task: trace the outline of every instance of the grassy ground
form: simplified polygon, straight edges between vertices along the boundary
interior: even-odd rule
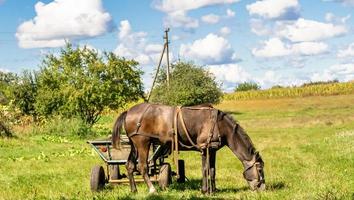
[[[224,101],[217,107],[232,114],[248,132],[264,159],[267,191],[260,193],[250,191],[243,177],[241,164],[227,148],[220,150],[217,155],[217,183],[218,191],[215,195],[208,197],[200,193],[201,165],[199,154],[182,152],[181,156],[186,160],[186,171],[189,182],[182,184],[175,183],[166,191],[159,191],[157,195],[148,195],[145,184],[138,184],[138,194],[130,194],[128,185],[108,186],[101,193],[91,193],[89,186],[89,179],[91,167],[102,162],[91,150],[84,140],[78,138],[42,135],[30,136],[20,136],[14,139],[0,139],[0,199],[142,199],[205,199],[209,198],[222,199],[354,199],[354,95],[344,95],[340,96],[313,97],[286,99],[235,101]],[[101,122],[101,126],[111,126],[113,121],[112,117],[105,117]]]

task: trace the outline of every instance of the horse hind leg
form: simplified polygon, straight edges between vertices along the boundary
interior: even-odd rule
[[[148,162],[148,157],[150,145],[150,138],[143,136],[137,136],[135,139],[139,141],[139,142],[135,144],[138,144],[137,149],[138,147],[138,168],[143,178],[149,189],[149,193],[155,193],[156,191],[156,190],[148,176],[148,165],[147,160]]]
[[[135,168],[136,158],[136,153],[137,153],[132,143],[131,148],[131,150],[127,160],[126,166],[129,182],[131,188],[131,192],[137,192],[136,184],[135,182],[133,173]]]

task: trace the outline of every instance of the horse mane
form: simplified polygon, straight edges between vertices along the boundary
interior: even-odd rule
[[[249,145],[249,151],[252,153],[256,153],[256,148],[255,148],[253,143],[250,138],[246,132],[240,125],[237,120],[234,119],[231,115],[232,114],[222,112],[229,122],[230,123],[233,125],[236,125],[236,127],[234,131],[234,134],[239,134],[240,138],[241,139],[242,139],[244,143]]]

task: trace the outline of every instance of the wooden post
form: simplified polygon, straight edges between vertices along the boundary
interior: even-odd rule
[[[168,33],[170,29],[168,28],[165,30],[164,41],[165,39],[164,44],[162,52],[160,58],[157,68],[152,85],[148,95],[147,102],[149,102],[150,97],[158,75],[162,61],[165,51],[166,49],[167,55],[166,54],[167,61],[167,71],[166,69],[167,75],[167,87],[169,87],[170,81],[170,71],[169,54],[169,46]]]
[[[169,44],[168,33],[170,29],[168,27],[165,31],[165,35],[164,40],[165,38],[166,51],[167,67],[167,85],[169,88],[170,80],[170,72],[169,57]]]

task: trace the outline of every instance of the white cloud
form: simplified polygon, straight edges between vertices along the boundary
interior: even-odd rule
[[[222,36],[226,36],[230,34],[231,32],[230,28],[225,26],[223,27],[219,30],[219,32]]]
[[[291,49],[293,54],[299,55],[302,56],[306,56],[317,55],[322,54],[328,52],[328,45],[322,42],[300,42],[302,43],[297,43],[293,44]]]
[[[10,72],[11,71],[5,68],[1,68],[0,66],[0,72],[7,73],[8,73]]]
[[[250,15],[256,15],[262,17],[266,19],[297,19],[299,15],[300,6],[297,0],[264,0],[260,1],[257,1],[254,3],[247,5],[246,7],[249,12]]]
[[[159,44],[148,44],[147,46],[146,44],[145,51],[147,53],[158,53],[162,51],[163,49],[163,45]]]
[[[207,67],[208,71],[212,73],[216,78],[217,81],[222,83],[222,87],[223,91],[229,92],[233,91],[236,85],[245,82],[255,82],[261,85],[263,89],[269,88],[275,85],[290,86],[297,86],[309,81],[306,79],[301,79],[293,75],[293,74],[285,76],[276,72],[272,70],[268,70],[264,72],[264,74],[259,75],[255,76],[246,71],[243,67],[239,65],[234,63],[219,65],[211,65]]]
[[[267,22],[267,21],[259,19],[251,19],[250,22],[251,31],[257,35],[262,36],[266,35],[270,35],[273,34],[273,30],[272,29]]]
[[[196,29],[199,25],[198,20],[188,16],[188,11],[198,9],[203,7],[221,4],[230,4],[238,2],[240,0],[196,0],[192,1],[188,0],[158,0],[153,3],[153,7],[167,14],[167,15],[164,19],[164,25],[171,27],[182,27],[187,29]]]
[[[346,49],[342,49],[338,51],[337,56],[337,57],[341,58],[354,57],[354,43],[351,43]]]
[[[193,29],[199,27],[199,21],[196,19],[192,18],[188,16],[187,15],[185,11],[175,11],[177,12],[169,13],[164,19],[164,26],[167,27],[183,27],[187,29]]]
[[[347,63],[345,64],[339,64],[333,65],[327,69],[323,70],[325,71],[314,73],[311,77],[311,81],[327,81],[337,79],[341,81],[349,81],[354,80],[354,63]]]
[[[227,9],[226,12],[226,17],[229,18],[234,17],[235,16],[235,12],[233,10],[229,9]]]
[[[180,48],[179,54],[183,57],[192,60],[197,60],[204,64],[221,64],[228,63],[235,59],[235,55],[234,51],[231,47],[230,43],[224,38],[211,33],[206,36],[205,38],[199,39],[195,41],[191,44],[182,44]]]
[[[36,3],[35,8],[36,16],[32,19],[24,22],[17,27],[16,37],[21,48],[59,47],[64,45],[66,40],[76,40],[82,38],[93,37],[101,35],[109,31],[113,28],[112,23],[112,19],[109,13],[105,12],[102,6],[101,0],[56,0],[47,4],[40,2]]]
[[[192,1],[188,0],[158,0],[160,1],[155,1],[154,6],[157,9],[162,11],[166,13],[178,11],[186,11],[193,10],[204,7],[213,5],[222,4],[230,4],[238,2],[240,0],[196,0]]]
[[[211,24],[215,24],[219,22],[220,18],[220,16],[213,14],[207,14],[209,15],[205,15],[201,17],[201,20],[206,23]]]
[[[120,56],[124,57],[128,59],[133,59],[139,62],[139,64],[144,66],[154,64],[157,62],[160,55],[163,47],[161,44],[149,43],[146,38],[148,33],[144,32],[134,32],[132,29],[130,24],[128,20],[124,20],[120,22],[118,37],[119,39],[119,43],[117,47],[114,51],[114,53]],[[173,59],[172,53],[170,51],[170,59]]]
[[[291,54],[291,51],[289,46],[284,44],[279,38],[271,38],[270,40],[264,41],[261,48],[256,48],[252,49],[252,54],[257,57],[275,57],[286,56]]]
[[[257,57],[263,57],[267,58],[276,57],[287,56],[291,55],[296,56],[306,56],[322,54],[327,52],[328,50],[328,45],[322,42],[303,42],[291,44],[287,44],[282,41],[278,38],[272,38],[268,40],[263,42],[262,47],[252,49],[252,54]]]
[[[299,18],[296,22],[292,23],[285,24],[279,23],[278,26],[279,26],[276,34],[281,37],[287,38],[293,42],[302,42],[317,41],[334,37],[343,35],[348,32],[347,28],[341,24],[337,25],[330,23],[324,23],[316,21],[303,19],[304,18]]]
[[[243,82],[250,81],[252,76],[247,72],[240,66],[239,65],[234,63],[233,63],[228,64],[216,65],[211,65],[207,67],[208,71],[214,75],[217,81],[223,83],[222,87],[224,91],[232,91],[237,83],[241,83]]]

